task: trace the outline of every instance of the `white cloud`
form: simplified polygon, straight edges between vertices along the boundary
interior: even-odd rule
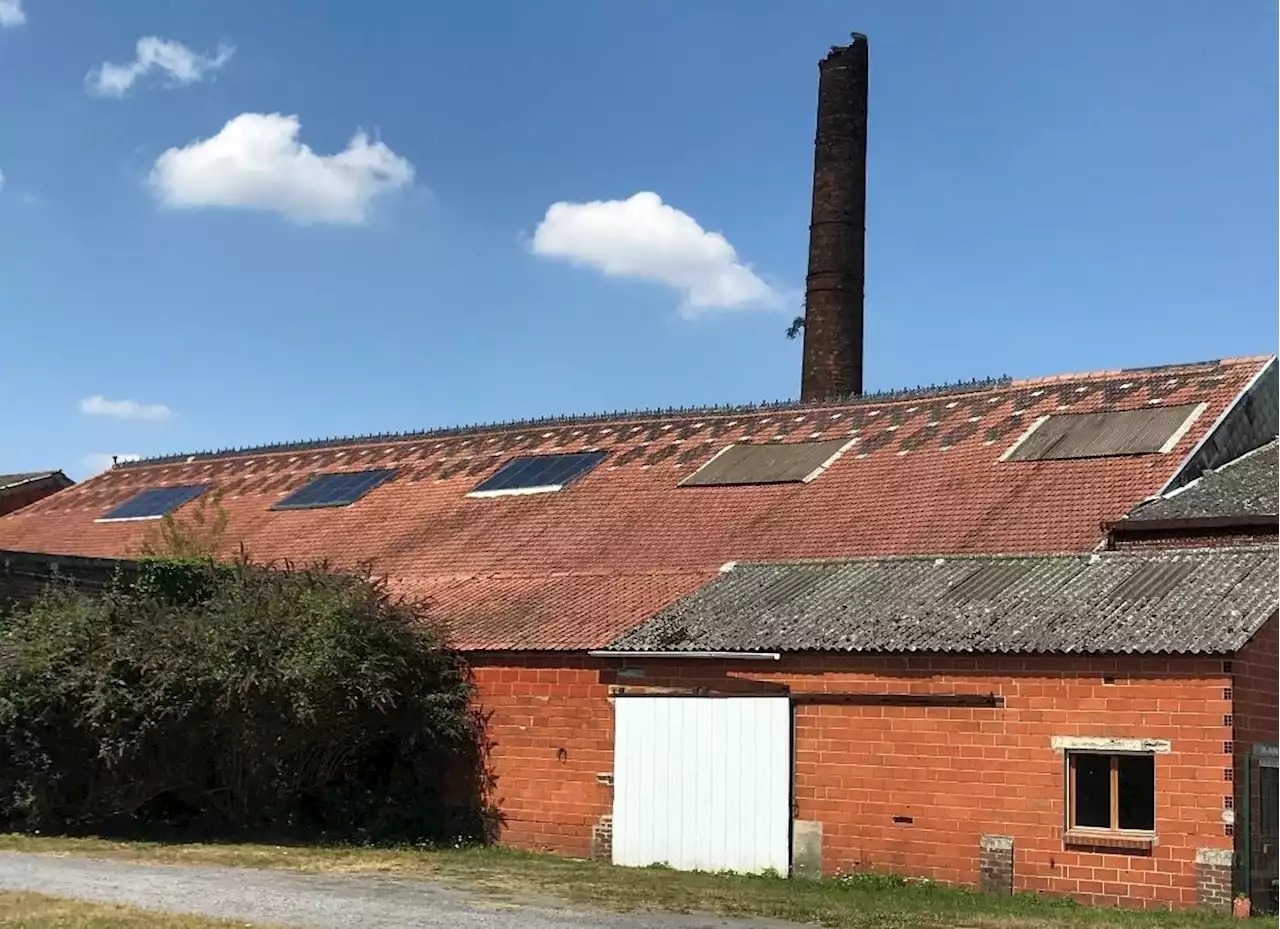
[[[172,414],[170,408],[162,404],[144,404],[129,400],[111,400],[101,395],[95,395],[82,399],[79,403],[79,409],[82,414],[93,416],[103,416],[128,419],[140,419],[157,420],[169,418]]]
[[[356,132],[345,149],[333,155],[319,155],[297,139],[301,127],[298,117],[275,114],[244,113],[230,120],[216,136],[161,153],[149,177],[153,188],[164,204],[173,208],[220,207],[252,209],[279,213],[298,223],[360,224],[367,219],[371,203],[378,196],[412,183],[415,168],[380,141],[372,142],[364,131]]]
[[[22,6],[21,0],[0,0],[0,28],[9,28],[21,26],[27,21]]]
[[[117,98],[125,96],[137,81],[154,70],[164,71],[176,85],[185,85],[201,81],[207,73],[222,68],[234,53],[234,48],[220,45],[215,56],[209,57],[196,52],[179,42],[148,36],[137,40],[135,60],[125,64],[115,64],[107,62],[89,72],[85,82],[91,93]]]
[[[97,474],[107,470],[112,466],[114,457],[119,462],[138,461],[141,456],[135,453],[90,453],[81,460],[82,467],[91,474]]]
[[[0,170],[0,190],[4,190],[3,189],[5,182],[5,178],[4,174],[2,170]]]
[[[625,200],[580,203],[558,202],[551,205],[534,233],[532,245],[536,254],[595,268],[607,275],[654,281],[676,289],[683,295],[687,314],[714,309],[777,308],[784,302],[780,294],[738,259],[736,251],[722,234],[705,230],[691,216],[663,202],[656,192],[639,192]]]

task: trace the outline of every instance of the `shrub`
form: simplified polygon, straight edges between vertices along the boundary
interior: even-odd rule
[[[293,838],[372,841],[416,841],[475,837],[483,830],[485,781],[479,722],[472,710],[469,674],[459,655],[449,650],[421,604],[396,599],[366,573],[343,573],[320,566],[274,570],[239,561],[230,565],[198,559],[143,561],[136,577],[93,597],[67,586],[53,586],[32,603],[0,621],[0,646],[11,656],[0,664],[0,830]]]

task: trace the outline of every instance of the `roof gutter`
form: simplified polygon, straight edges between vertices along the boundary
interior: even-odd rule
[[[1237,515],[1171,518],[1157,519],[1123,519],[1102,523],[1103,529],[1107,532],[1124,535],[1131,535],[1147,532],[1193,530],[1277,528],[1280,524],[1280,517],[1274,515],[1241,514]]]
[[[780,660],[780,653],[772,652],[695,651],[630,651],[608,650],[592,650],[587,653],[590,657],[615,658],[658,658],[665,659],[680,658],[764,660]]]

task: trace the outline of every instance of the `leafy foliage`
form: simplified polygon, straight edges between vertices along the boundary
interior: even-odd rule
[[[57,585],[0,623],[0,647],[10,656],[0,663],[0,831],[98,832],[415,841],[476,836],[483,831],[485,783],[480,724],[471,707],[470,674],[417,603],[396,600],[369,574],[335,572],[322,565],[273,571],[242,559],[226,565],[204,560],[143,562],[136,579],[120,580],[100,597]]]
[[[228,513],[221,504],[221,495],[216,492],[202,495],[184,509],[187,514],[180,519],[176,513],[168,513],[148,530],[140,546],[139,554],[143,557],[184,559],[197,558],[213,558],[225,554]]]

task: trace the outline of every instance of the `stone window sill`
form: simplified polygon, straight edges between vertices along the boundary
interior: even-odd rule
[[[1117,832],[1105,830],[1071,829],[1064,834],[1064,845],[1071,847],[1081,847],[1121,851],[1150,852],[1155,844],[1155,834],[1148,832]]]

